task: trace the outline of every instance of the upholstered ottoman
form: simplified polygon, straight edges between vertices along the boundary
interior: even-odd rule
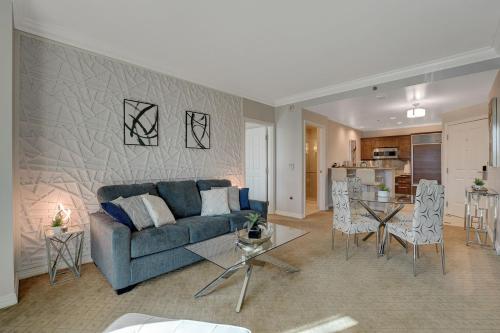
[[[103,333],[189,333],[252,333],[247,329],[234,326],[224,325],[188,320],[175,320],[134,313],[129,313],[120,317],[111,324]]]

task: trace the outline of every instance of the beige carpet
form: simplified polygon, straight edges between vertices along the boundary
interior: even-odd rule
[[[331,212],[321,212],[313,215],[302,221],[274,216],[273,221],[309,229],[310,234],[276,250],[275,255],[302,269],[300,273],[288,274],[270,266],[255,267],[242,313],[235,313],[234,309],[242,282],[243,271],[234,276],[221,288],[201,299],[194,299],[192,295],[222,271],[210,262],[203,262],[143,283],[127,294],[117,296],[93,264],[84,265],[82,278],[50,288],[47,275],[40,276],[20,281],[20,304],[0,311],[0,332],[100,332],[117,317],[130,311],[172,318],[184,318],[239,325],[249,328],[254,332],[336,332],[346,328],[345,332],[500,332],[500,257],[495,256],[492,250],[464,246],[464,230],[456,227],[446,227],[447,276],[441,274],[439,257],[432,246],[424,249],[418,264],[418,276],[413,278],[411,267],[411,257],[393,243],[392,259],[376,258],[373,239],[361,243],[358,248],[352,247],[352,257],[346,262],[344,258],[345,244],[338,234],[335,252],[330,249],[330,230]]]

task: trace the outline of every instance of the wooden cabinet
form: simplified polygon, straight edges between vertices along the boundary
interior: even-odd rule
[[[396,194],[411,194],[412,192],[411,177],[410,175],[401,175],[395,177],[395,190]]]
[[[405,136],[391,136],[385,137],[363,138],[361,140],[361,160],[369,160],[373,159],[373,148],[399,148],[399,159],[404,160],[411,160],[411,136],[407,135]]]
[[[411,136],[407,135],[408,136],[399,136],[398,138],[399,158],[399,159],[406,160],[410,160],[411,158]]]
[[[361,138],[361,160],[371,160],[373,157],[373,149],[375,148],[374,143],[374,139],[372,138]]]

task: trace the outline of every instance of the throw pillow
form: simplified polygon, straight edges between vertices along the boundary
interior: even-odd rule
[[[228,204],[231,211],[240,211],[239,192],[239,190],[237,186],[233,186],[231,187],[226,187],[228,192]],[[217,189],[222,187],[212,187],[212,189]]]
[[[132,221],[134,225],[139,231],[145,228],[155,225],[149,214],[144,203],[143,203],[141,195],[126,198],[120,197],[112,201],[113,203],[117,204],[125,211]]]
[[[175,224],[175,219],[172,213],[169,208],[164,201],[164,200],[157,196],[146,194],[141,196],[144,204],[150,216],[154,223],[155,227],[159,227],[166,224]]]
[[[137,231],[137,230],[130,218],[127,214],[121,207],[117,205],[112,202],[104,202],[100,204],[102,209],[110,216],[116,221],[128,227],[131,231],[132,232]]]
[[[248,210],[250,209],[249,194],[249,188],[240,188],[239,194],[240,208],[242,210]]]
[[[231,213],[228,204],[228,197],[227,188],[220,188],[206,191],[201,191],[200,193],[202,201],[202,205],[201,216],[210,216],[227,214]]]

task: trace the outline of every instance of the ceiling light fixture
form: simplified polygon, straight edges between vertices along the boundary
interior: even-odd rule
[[[391,120],[395,120],[397,118],[393,116],[392,116],[388,118]]]
[[[413,103],[413,108],[407,110],[407,118],[416,118],[425,117],[426,113],[426,110],[423,108],[418,108],[419,104],[420,103]]]

